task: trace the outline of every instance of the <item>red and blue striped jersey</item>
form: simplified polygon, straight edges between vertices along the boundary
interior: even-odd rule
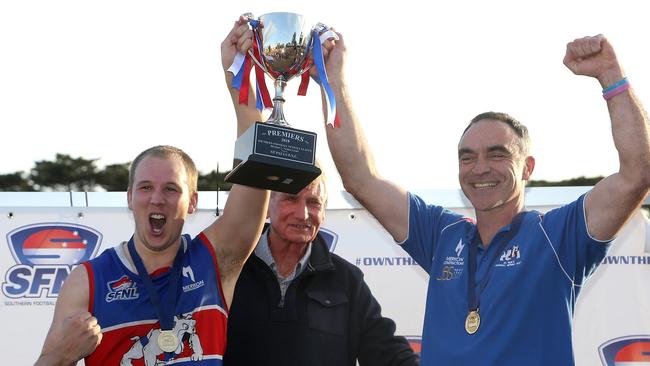
[[[103,333],[102,341],[95,351],[85,359],[86,365],[154,365],[160,361],[172,362],[176,365],[221,365],[226,343],[227,313],[214,248],[205,235],[201,233],[191,241],[189,235],[183,235],[184,251],[179,294],[176,304],[173,330],[180,344],[174,352],[165,353],[158,347],[157,340],[160,330],[159,320],[142,281],[134,267],[125,255],[126,244],[105,250],[101,255],[83,264],[88,272],[90,293],[89,300],[89,311],[97,318]],[[167,268],[150,274],[152,281],[161,299],[166,299],[171,271]]]

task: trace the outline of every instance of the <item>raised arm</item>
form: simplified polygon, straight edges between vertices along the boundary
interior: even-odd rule
[[[234,184],[228,196],[224,211],[220,218],[204,231],[215,247],[219,266],[223,290],[228,306],[231,304],[236,282],[244,263],[254,248],[259,238],[266,217],[269,195],[268,191]],[[247,30],[246,19],[240,18],[235,24],[229,34],[221,45],[222,61],[226,78],[236,112],[238,137],[256,121],[260,121],[262,116],[255,108],[254,99],[250,98],[248,106],[238,104],[237,91],[230,87],[233,75],[225,71],[232,64],[236,51],[247,46],[241,42],[242,36]]]
[[[35,364],[51,366],[58,365],[76,365],[78,361],[93,352],[101,341],[102,337],[101,329],[97,321],[88,311],[88,279],[87,272],[84,266],[78,266],[67,278],[63,285],[56,304],[52,323],[45,340],[41,354]]]
[[[346,48],[343,36],[339,34],[339,41],[330,41],[325,43],[328,50],[327,55],[326,67],[330,84],[334,92],[337,106],[337,113],[340,123],[340,127],[326,126],[326,130],[329,147],[335,164],[344,184],[345,189],[353,195],[382,225],[392,236],[398,242],[403,241],[408,235],[408,203],[406,190],[380,176],[375,166],[374,159],[363,132],[362,128],[355,115],[344,75]]]
[[[585,202],[587,222],[589,233],[595,238],[601,240],[611,239],[616,234],[647,194],[650,187],[650,148],[648,118],[640,102],[636,97],[632,89],[627,89],[607,100],[611,122],[612,134],[619,158],[619,171],[600,181],[587,196]],[[578,39],[568,44],[564,63],[574,74],[594,77],[598,80],[603,89],[613,86],[623,79],[625,75],[618,61],[612,46],[603,35]]]

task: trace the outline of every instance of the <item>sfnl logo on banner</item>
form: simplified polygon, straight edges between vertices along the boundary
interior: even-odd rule
[[[604,366],[633,366],[650,365],[650,336],[646,335],[636,335],[617,338],[604,343],[599,348],[601,360]]]
[[[99,232],[89,227],[73,224],[51,223],[40,223],[17,228],[7,234],[7,242],[13,257],[17,264],[9,269],[5,274],[5,280],[2,284],[2,292],[6,297],[14,299],[27,298],[54,298],[58,296],[63,282],[75,266],[94,257],[100,245],[102,236]]]

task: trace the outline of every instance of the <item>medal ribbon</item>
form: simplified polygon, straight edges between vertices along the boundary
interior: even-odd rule
[[[477,265],[476,261],[478,248],[480,244],[480,237],[477,229],[475,231],[469,246],[468,273],[468,291],[467,296],[469,311],[477,311],[480,304],[480,297],[488,282],[497,259],[510,241],[518,232],[526,212],[524,211],[516,215],[513,220],[509,231],[504,233],[499,233],[499,237],[490,245],[497,245],[496,250],[489,262],[487,272],[479,284],[476,283],[476,277]]]
[[[159,295],[155,288],[151,279],[145,268],[141,258],[135,249],[133,237],[128,241],[128,249],[137,270],[138,274],[143,281],[146,289],[150,296],[151,302],[159,318],[161,330],[173,330],[174,311],[178,297],[179,281],[181,276],[183,245],[183,239],[174,260],[173,265],[171,269],[168,295],[166,299],[168,301],[161,302]]]

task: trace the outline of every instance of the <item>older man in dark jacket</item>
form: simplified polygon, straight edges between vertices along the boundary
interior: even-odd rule
[[[269,208],[270,224],[266,227],[254,253],[245,264],[237,284],[229,317],[227,349],[224,360],[225,366],[240,365],[276,365],[280,366],[301,365],[354,366],[358,360],[360,365],[419,365],[419,359],[404,338],[395,336],[395,322],[381,315],[381,308],[363,279],[363,273],[355,266],[329,251],[328,234],[319,230],[323,220],[327,196],[323,179],[319,178],[297,194],[272,192]]]

